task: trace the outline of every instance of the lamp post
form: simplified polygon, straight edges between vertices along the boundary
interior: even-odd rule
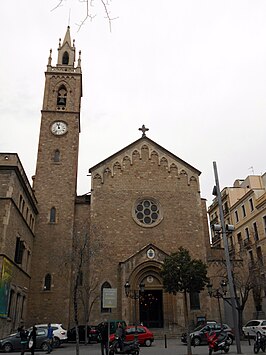
[[[223,279],[220,284],[221,290],[220,288],[213,290],[213,286],[210,282],[207,286],[208,292],[210,297],[212,297],[217,298],[218,302],[219,317],[220,319],[221,329],[223,328],[222,313],[221,314],[220,298],[222,298],[223,299],[227,292],[227,284]]]
[[[131,289],[131,287],[129,283],[129,281],[127,281],[125,285],[124,285],[126,297],[129,298],[134,299],[134,315],[135,333],[135,340],[137,341],[137,301],[141,296],[144,292],[145,285],[144,283],[140,283],[139,285],[139,289],[137,290]]]
[[[222,234],[224,246],[225,257],[227,273],[229,287],[231,303],[232,307],[232,313],[234,326],[237,351],[238,354],[241,354],[240,336],[239,331],[238,321],[238,317],[236,305],[236,300],[234,284],[233,280],[231,263],[230,258],[227,238],[226,233],[226,228],[224,218],[221,193],[220,188],[218,174],[216,162],[213,162],[214,173],[215,179],[215,184],[213,194],[217,196],[220,218]]]

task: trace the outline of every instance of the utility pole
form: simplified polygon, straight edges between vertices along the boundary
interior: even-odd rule
[[[238,319],[238,315],[236,305],[236,298],[233,278],[232,274],[232,270],[229,252],[227,236],[226,235],[226,228],[224,218],[223,210],[221,193],[219,185],[219,181],[216,162],[213,162],[214,174],[215,178],[216,194],[218,201],[220,220],[222,231],[222,236],[224,245],[225,257],[227,273],[229,288],[231,302],[234,327],[236,344],[238,354],[241,354],[241,349],[239,329]]]

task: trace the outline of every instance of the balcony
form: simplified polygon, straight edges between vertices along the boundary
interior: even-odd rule
[[[215,218],[214,218],[210,221],[210,225],[217,224],[218,224],[219,220],[217,215]]]
[[[251,270],[255,271],[257,268],[257,266],[254,260],[252,260],[248,262],[248,266],[249,270]]]
[[[220,239],[220,234],[215,234],[212,238],[212,244],[214,244],[218,242],[219,240],[220,242],[221,237]]]
[[[223,210],[224,215],[227,215],[229,212],[229,208],[227,207],[226,206]]]
[[[236,254],[234,246],[229,246],[229,252],[230,256],[234,256]]]

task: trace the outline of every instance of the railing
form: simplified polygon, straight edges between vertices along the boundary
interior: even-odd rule
[[[228,214],[229,212],[229,208],[227,207],[228,208],[224,208],[223,211],[224,215]]]
[[[249,248],[251,248],[252,243],[250,239],[248,238],[247,238],[243,241],[244,247]]]
[[[234,255],[235,254],[235,250],[234,246],[229,246],[231,245],[228,246],[229,252],[230,255]]]
[[[221,239],[219,234],[215,234],[212,238],[212,244],[217,243],[215,242],[220,241],[220,239]]]
[[[210,225],[217,224],[218,222],[218,216],[215,217],[215,218],[210,221]]]

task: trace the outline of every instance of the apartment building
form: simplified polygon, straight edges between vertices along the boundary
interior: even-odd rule
[[[242,180],[239,179],[234,182],[233,187],[225,187],[221,192],[223,209],[225,224],[234,226],[234,231],[226,234],[228,239],[229,252],[231,256],[232,260],[239,259],[243,260],[243,265],[248,268],[247,273],[253,273],[254,277],[258,275],[263,282],[266,271],[266,172],[262,175],[251,175]],[[211,234],[211,240],[212,248],[223,248],[223,242],[221,233],[215,231],[214,225],[220,223],[219,209],[216,197],[208,210],[210,220]],[[261,281],[261,287],[257,302],[254,296],[253,312],[261,310],[266,311],[266,303],[265,296],[266,288]]]

